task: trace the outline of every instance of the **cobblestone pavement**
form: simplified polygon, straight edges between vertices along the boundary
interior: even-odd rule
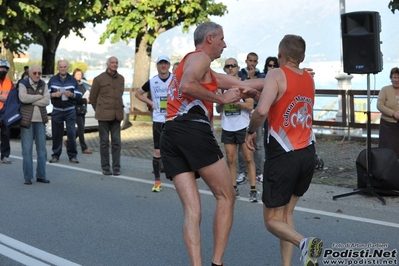
[[[355,162],[358,155],[366,146],[366,139],[362,138],[356,138],[349,141],[338,136],[328,135],[318,135],[317,138],[316,150],[318,155],[324,162],[324,168],[316,170],[313,179],[313,183],[339,186],[355,188],[357,183],[356,165]],[[127,156],[137,157],[145,159],[152,159],[153,153],[152,130],[152,123],[148,122],[143,122],[133,121],[130,127],[122,131],[122,155]],[[99,151],[99,146],[98,131],[86,133],[86,140],[89,148],[95,151]],[[220,141],[221,130],[216,127],[215,134],[216,139]],[[372,141],[372,147],[376,147],[376,142]],[[220,143],[223,151],[224,151],[223,145]],[[80,153],[80,146],[78,150]]]

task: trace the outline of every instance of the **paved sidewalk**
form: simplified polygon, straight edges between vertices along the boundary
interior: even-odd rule
[[[349,141],[339,136],[327,135],[318,135],[317,138],[316,150],[318,155],[324,162],[324,169],[316,170],[314,176],[313,183],[333,185],[346,187],[355,188],[357,181],[356,166],[355,162],[358,155],[366,146],[366,139],[352,138],[353,140]],[[122,155],[151,160],[153,155],[152,128],[152,123],[146,122],[133,121],[130,127],[122,131]],[[94,132],[86,133],[86,138],[89,148],[95,151],[99,152],[99,145],[98,132]],[[223,145],[220,141],[221,129],[216,127],[215,132],[215,136],[221,145],[223,152],[224,150]],[[375,140],[371,146],[376,146]],[[81,152],[79,146],[77,151]]]

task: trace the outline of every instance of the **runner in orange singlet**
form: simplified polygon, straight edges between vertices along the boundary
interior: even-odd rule
[[[255,89],[261,89],[263,83],[261,79],[250,82],[239,81],[234,77],[212,71],[210,67],[211,62],[220,56],[226,46],[221,25],[211,22],[206,22],[199,25],[194,33],[195,51],[185,56],[175,71],[175,75],[168,88],[167,120],[161,135],[161,154],[166,176],[172,179],[182,203],[184,211],[183,236],[189,256],[192,265],[203,265],[202,261],[200,233],[201,211],[201,203],[196,178],[201,176],[211,190],[217,201],[214,222],[214,244],[212,265],[222,265],[222,258],[226,247],[232,224],[235,193],[231,184],[230,174],[222,153],[212,131],[213,102],[226,104],[237,101],[242,98],[253,97],[258,93]],[[226,93],[217,95],[217,88],[227,89]],[[243,91],[249,92],[244,96]]]
[[[301,258],[306,266],[318,265],[316,260],[321,254],[323,244],[321,239],[314,237],[305,238],[295,230],[292,214],[295,206],[299,199],[308,189],[315,169],[315,158],[314,135],[312,129],[313,108],[315,91],[313,79],[304,69],[300,69],[299,64],[305,59],[305,42],[300,36],[286,35],[279,44],[278,58],[281,68],[272,69],[267,74],[260,99],[251,119],[247,132],[246,141],[248,148],[254,151],[254,144],[256,140],[255,130],[264,123],[265,119],[269,118],[269,140],[267,146],[267,159],[264,166],[263,192],[262,199],[264,206],[264,222],[267,229],[280,239],[282,265],[291,265],[293,250],[293,244],[301,249]]]

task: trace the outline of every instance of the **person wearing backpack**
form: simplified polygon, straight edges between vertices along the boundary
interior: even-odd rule
[[[14,85],[12,81],[8,78],[6,76],[10,67],[10,65],[8,61],[4,59],[0,59],[0,110],[3,111],[4,103],[7,98],[9,93]],[[11,164],[9,157],[11,148],[10,147],[10,130],[5,124],[0,121],[1,139],[1,162],[5,164]]]
[[[46,138],[46,132],[45,125],[48,121],[46,107],[50,102],[50,95],[46,84],[41,78],[42,71],[40,66],[34,65],[30,67],[28,76],[20,80],[18,88],[19,94],[19,98],[22,103],[20,110],[23,119],[20,121],[21,131],[21,143],[23,162],[24,184],[31,185],[33,177],[33,143],[36,143],[37,158],[36,181],[42,183],[50,183],[46,175],[46,163],[47,159]]]

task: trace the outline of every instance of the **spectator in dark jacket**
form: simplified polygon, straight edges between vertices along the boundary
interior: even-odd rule
[[[77,159],[76,136],[76,131],[75,127],[76,115],[75,107],[76,101],[80,100],[82,96],[78,83],[74,77],[68,73],[68,62],[65,60],[59,60],[57,66],[59,73],[51,77],[48,83],[48,88],[53,106],[52,117],[51,115],[52,137],[53,144],[52,148],[53,154],[50,163],[54,163],[58,162],[62,151],[62,141],[64,133],[64,121],[66,125],[67,143],[67,153],[71,163],[80,163]]]
[[[88,147],[85,141],[85,135],[84,137],[85,129],[85,116],[87,112],[87,106],[89,98],[87,97],[86,93],[86,89],[84,85],[82,84],[81,80],[84,79],[83,72],[81,69],[77,68],[73,71],[73,76],[77,81],[79,83],[79,87],[83,95],[81,99],[76,101],[76,115],[77,133],[76,137],[79,137],[79,141],[81,149],[83,154],[92,154],[92,152]]]

